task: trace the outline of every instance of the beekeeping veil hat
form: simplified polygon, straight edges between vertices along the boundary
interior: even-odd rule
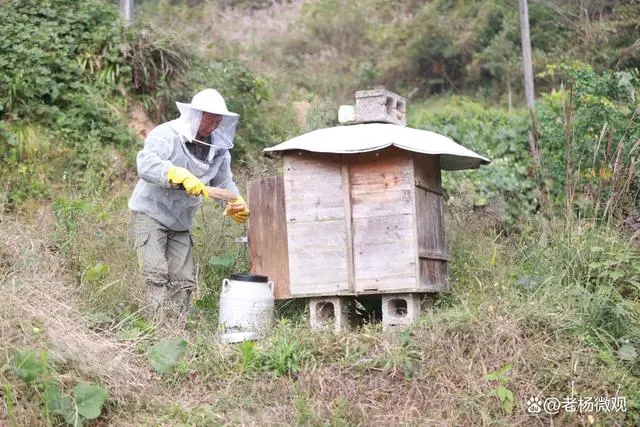
[[[206,112],[223,116],[222,120],[218,127],[211,134],[213,147],[218,148],[228,149],[232,148],[236,130],[239,119],[239,114],[229,111],[223,98],[218,91],[211,89],[205,89],[194,96],[190,104],[176,102],[177,107],[181,115],[179,118],[170,122],[172,128],[185,137],[190,141],[195,139],[198,131],[203,112]]]

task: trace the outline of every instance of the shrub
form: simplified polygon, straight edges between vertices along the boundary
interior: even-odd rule
[[[511,114],[496,108],[488,108],[478,103],[460,98],[452,98],[444,108],[433,109],[426,105],[412,108],[413,113],[409,119],[411,126],[437,132],[448,136],[459,143],[492,160],[492,164],[477,170],[460,172],[444,172],[443,177],[443,186],[449,199],[467,197],[459,191],[467,187],[471,193],[471,207],[478,208],[490,207],[497,210],[498,219],[512,226],[522,217],[534,211],[539,203],[535,180],[530,177],[531,173],[527,137],[529,127],[527,115],[521,111]]]

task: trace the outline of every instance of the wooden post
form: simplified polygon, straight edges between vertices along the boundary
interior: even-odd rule
[[[531,110],[534,106],[534,88],[533,75],[532,58],[529,26],[528,9],[527,0],[519,0],[520,22],[521,37],[523,57],[524,75],[525,91],[527,106]]]
[[[125,22],[125,23],[129,24],[132,20],[133,16],[134,0],[120,0],[120,12],[121,16]]]

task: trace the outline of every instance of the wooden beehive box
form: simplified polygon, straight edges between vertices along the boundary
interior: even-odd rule
[[[438,292],[448,290],[447,254],[444,236],[444,214],[440,171],[476,168],[490,161],[437,133],[404,127],[405,115],[404,99],[383,90],[357,92],[356,116],[361,124],[316,130],[264,150],[283,155],[283,175],[250,182],[248,186],[248,201],[251,212],[248,237],[251,273],[269,276],[275,283],[275,299],[302,297],[341,296],[368,294]]]
[[[439,161],[438,157],[409,152],[394,147],[375,152],[341,155],[332,155],[295,151],[284,155],[284,176],[250,182],[248,194],[252,215],[249,230],[251,273],[268,275],[276,282],[276,298],[308,297],[313,296],[447,291],[447,256],[444,235],[444,220]]]

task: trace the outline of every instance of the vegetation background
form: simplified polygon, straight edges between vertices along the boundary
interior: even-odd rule
[[[226,424],[345,425],[640,425],[640,270],[638,193],[640,2],[611,0],[529,0],[537,98],[534,112],[524,109],[517,1],[513,0],[398,0],[390,1],[138,0],[132,26],[121,22],[115,2],[95,0],[0,0],[0,425],[222,425]],[[235,241],[247,231],[221,215],[218,205],[206,204],[193,231],[199,287],[197,298],[198,314],[189,319],[186,329],[148,322],[140,313],[142,288],[130,240],[127,201],[136,181],[135,157],[149,128],[176,115],[174,100],[186,100],[203,87],[219,88],[231,109],[242,114],[232,166],[242,189],[248,179],[278,173],[279,164],[260,155],[261,149],[306,131],[335,124],[338,105],[353,102],[353,91],[382,85],[408,98],[409,126],[437,131],[494,160],[488,168],[444,174],[451,293],[437,297],[413,328],[385,333],[375,321],[341,334],[307,331],[302,304],[281,303],[273,334],[260,342],[226,346],[216,342],[219,283],[231,272],[247,269],[246,248]],[[527,398],[626,397],[626,411],[562,410],[554,416],[527,412]]]

